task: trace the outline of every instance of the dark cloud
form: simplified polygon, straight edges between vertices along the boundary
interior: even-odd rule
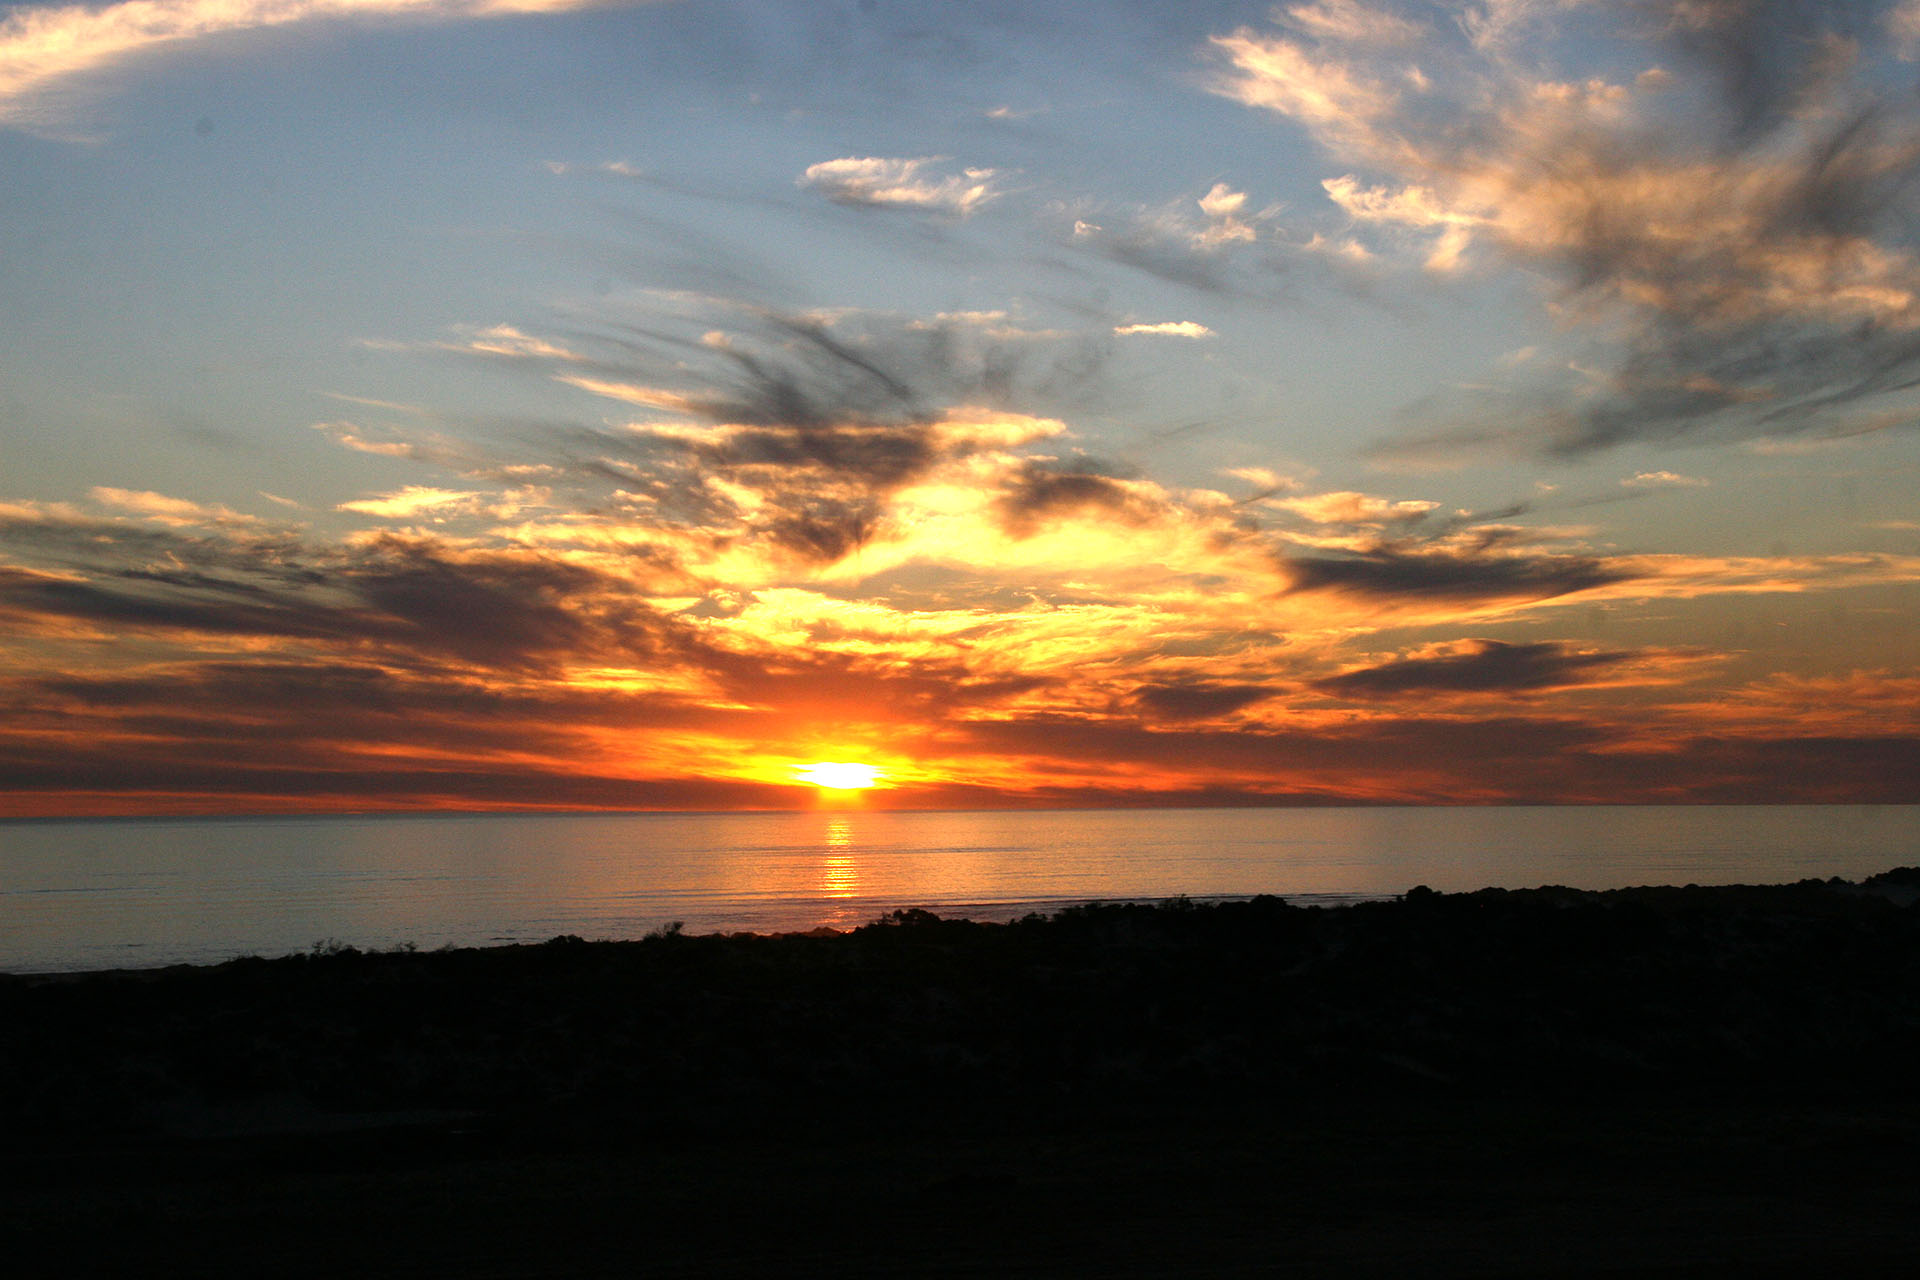
[[[0,794],[14,811],[31,811],[47,796],[108,797],[134,802],[145,812],[225,812],[292,807],[485,808],[706,810],[791,807],[791,788],[739,780],[609,776],[575,768],[542,768],[515,761],[493,765],[470,758],[457,767],[436,768],[404,758],[382,767],[300,763],[292,768],[257,759],[184,760],[174,751],[105,755],[90,751],[61,751],[38,747],[25,756],[0,743]]]
[[[559,468],[564,482],[589,490],[611,487],[650,499],[657,517],[697,527],[732,527],[808,560],[838,560],[874,535],[885,497],[942,463],[1005,445],[953,429],[947,418],[952,405],[994,411],[1092,396],[1110,347],[1109,338],[1020,333],[990,319],[966,317],[907,323],[886,316],[854,315],[827,321],[714,302],[697,306],[679,321],[659,320],[645,328],[615,326],[569,336],[569,355],[523,348],[468,351],[478,358],[578,380],[586,389],[635,400],[678,421],[660,427],[643,420],[623,428],[567,423],[526,431],[531,452]],[[721,479],[755,494],[754,511],[743,511],[709,481]],[[687,420],[712,429],[689,432]]]
[[[353,610],[267,593],[257,585],[201,578],[191,590],[139,589],[0,567],[0,615],[29,630],[62,618],[116,629],[208,632],[213,634],[342,640],[395,630],[376,618],[356,616]],[[154,576],[133,572],[135,580]]]
[[[1120,765],[1136,776],[1143,769],[1159,769],[1168,788],[1181,788],[1202,777],[1212,786],[1229,779],[1246,791],[1284,800],[1296,790],[1422,803],[1455,803],[1481,791],[1491,795],[1524,786],[1546,767],[1558,769],[1618,740],[1617,731],[1606,725],[1559,718],[1486,717],[1470,721],[1417,717],[1292,728],[1182,726],[1152,727],[1133,720],[1050,716],[971,722],[964,727],[968,742],[989,756],[1022,755],[1039,762],[1060,762],[1057,772],[1076,777],[1097,776],[1105,766]],[[1054,771],[1036,766],[1036,780]],[[1134,775],[1128,784],[1145,785]]]
[[[0,792],[115,796],[140,807],[267,808],[308,804],[612,806],[654,807],[792,804],[792,791],[758,784],[613,777],[604,764],[610,740],[671,729],[741,741],[777,741],[800,718],[816,732],[859,731],[887,722],[895,749],[912,753],[920,737],[965,708],[996,704],[1042,683],[1027,677],[976,676],[955,663],[875,661],[829,652],[744,653],[707,648],[688,632],[663,637],[664,653],[646,665],[676,687],[711,679],[714,691],[700,696],[577,686],[537,670],[489,670],[451,659],[431,666],[419,652],[388,651],[398,664],[282,651],[272,658],[173,661],[117,675],[80,671],[0,681]],[[375,781],[369,755],[393,762]]]
[[[1556,642],[1516,644],[1480,639],[1467,651],[1440,656],[1401,659],[1314,681],[1316,689],[1346,697],[1388,697],[1408,693],[1518,693],[1573,685],[1630,659],[1633,655],[1622,652],[1581,652]]]
[[[1920,803],[1920,739],[1909,735],[1806,737],[1788,733],[1717,737],[1641,724],[1615,724],[1561,717],[1521,717],[1369,719],[1295,730],[1247,728],[1151,728],[1124,721],[1052,716],[975,722],[965,726],[969,742],[990,757],[1023,756],[1031,762],[1034,785],[1018,797],[1026,802],[1106,804],[1481,803]],[[1125,770],[1125,781],[1106,786],[1096,781],[1105,765]]]
[[[1640,0],[1614,9],[1538,11],[1504,32],[1501,56],[1430,50],[1431,87],[1386,105],[1364,97],[1336,121],[1293,106],[1337,157],[1386,179],[1374,197],[1413,189],[1476,226],[1462,261],[1499,257],[1558,285],[1557,312],[1591,322],[1591,346],[1499,391],[1450,392],[1414,409],[1410,439],[1378,450],[1389,455],[1492,447],[1573,457],[1637,442],[1724,441],[1834,429],[1836,412],[1920,381],[1920,233],[1914,196],[1920,176],[1920,107],[1909,68],[1889,55],[1885,0]],[[1387,86],[1400,75],[1377,51],[1329,37],[1311,51],[1330,68],[1326,92],[1358,97],[1357,85]],[[1375,206],[1353,214],[1372,233],[1426,240],[1459,223],[1426,222]],[[1611,42],[1620,59],[1591,80],[1594,55]],[[1554,65],[1577,50],[1582,65]]]
[[[807,560],[830,563],[849,555],[868,541],[878,521],[878,503],[859,502],[830,505],[818,504],[822,509],[778,516],[764,525],[765,533],[779,546]]]
[[[1903,804],[1920,803],[1920,739],[1912,736],[1853,736],[1779,737],[1735,743],[1712,739],[1701,746],[1721,749],[1728,758],[1728,788],[1750,797],[1745,803],[1833,802]]]
[[[799,718],[817,728],[883,722],[935,726],[969,710],[1000,705],[1004,700],[1047,687],[1052,681],[1037,676],[976,674],[956,658],[876,659],[802,646],[776,654],[709,650],[696,657],[727,699],[742,705],[774,709],[778,715]],[[847,638],[819,627],[812,638],[822,640]]]
[[[1369,721],[1302,731],[1148,729],[1121,721],[1043,717],[969,723],[963,741],[1001,765],[1009,754],[1029,760],[1031,782],[1009,789],[957,782],[906,786],[873,798],[883,807],[1332,803],[1920,803],[1920,740],[1910,736],[1722,737],[1679,734],[1649,747],[1644,729],[1553,719]],[[114,797],[147,810],[225,811],[301,806],[714,808],[790,806],[790,788],[744,781],[618,777],[576,763],[544,767],[467,750],[457,765],[437,767],[419,755],[398,754],[378,769],[345,752],[329,755],[300,743],[282,750],[266,739],[238,740],[223,751],[194,741],[125,742],[109,754],[82,740],[0,738],[0,804],[24,813],[54,796]],[[1124,781],[1098,781],[1109,768],[1125,772]]]
[[[0,512],[0,544],[24,549],[41,562],[87,569],[108,563],[124,574],[179,586],[191,585],[199,572],[242,568],[253,581],[299,586],[314,585],[325,577],[304,561],[308,550],[296,535],[287,531],[257,532],[232,528],[213,533],[154,527],[123,520],[89,518],[56,513]]]
[[[552,559],[522,555],[450,560],[425,542],[388,538],[374,544],[369,554],[346,567],[345,583],[381,615],[409,627],[419,647],[478,664],[499,667],[546,663],[558,656],[590,649],[597,621],[584,617],[577,603],[607,591],[610,585],[595,573]],[[622,604],[622,611],[631,615],[634,605]]]
[[[1145,684],[1129,695],[1128,703],[1149,719],[1175,722],[1205,720],[1229,714],[1276,695],[1277,690],[1265,686],[1212,682]]]
[[[841,623],[817,622],[819,647],[768,648],[748,637],[735,649],[703,632],[697,620],[658,612],[624,578],[528,550],[459,548],[421,534],[387,534],[331,547],[280,548],[264,581],[255,574],[257,550],[235,540],[223,565],[220,538],[153,537],[136,527],[105,523],[88,533],[93,559],[86,573],[49,573],[0,565],[0,618],[25,636],[61,635],[79,623],[148,645],[147,657],[176,663],[162,673],[136,677],[93,672],[11,689],[15,727],[31,715],[51,734],[73,717],[94,713],[185,740],[251,739],[253,725],[276,725],[292,744],[338,722],[343,740],[426,742],[458,721],[466,745],[485,751],[538,750],[558,726],[689,724],[736,727],[747,708],[807,716],[816,723],[861,723],[913,714],[934,722],[958,708],[993,704],[1044,683],[1025,677],[975,675],[958,657],[865,658],[832,651],[848,638]],[[658,673],[676,685],[712,688],[712,695],[689,701],[576,691],[553,677],[581,664]],[[822,520],[782,531],[823,559],[859,540]],[[272,642],[248,664],[188,659],[222,635]],[[198,564],[193,570],[167,568],[175,545],[191,545]],[[484,724],[506,726],[504,739]]]
[[[1884,393],[1909,389],[1920,382],[1920,332],[1898,330],[1864,320],[1848,325],[1821,326],[1790,320],[1760,322],[1727,332],[1692,326],[1683,315],[1662,317],[1622,360],[1613,390],[1571,417],[1553,439],[1551,452],[1570,457],[1637,441],[1674,441],[1688,438],[1735,439],[1758,435],[1789,435],[1822,428],[1823,414]]]
[[[597,730],[642,731],[668,727],[754,733],[758,714],[660,694],[579,688],[543,681],[500,684],[463,671],[422,671],[316,658],[308,661],[189,661],[127,675],[62,674],[0,684],[0,707],[13,734],[33,733],[57,753],[63,741],[111,735],[119,752],[149,752],[180,760],[240,760],[282,768],[333,769],[362,762],[367,747],[399,748],[420,759],[580,759]]]
[[[1882,0],[1714,0],[1710,4],[1687,0],[1639,0],[1638,9],[1653,33],[1680,57],[1711,72],[1729,109],[1729,128],[1734,139],[1751,139],[1780,124],[1793,110],[1819,91],[1834,72],[1832,64],[1841,51],[1822,47],[1832,40],[1850,41],[1875,36],[1873,20],[1887,7]]]
[[[805,441],[811,431],[881,423],[893,425],[927,420],[930,410],[921,390],[907,380],[916,372],[947,376],[954,371],[945,368],[892,371],[887,364],[914,365],[925,359],[931,344],[916,343],[886,352],[862,352],[850,343],[833,338],[824,325],[776,315],[760,315],[756,322],[773,342],[767,351],[739,342],[707,345],[715,358],[709,388],[688,396],[690,411],[711,422],[783,428],[785,438]],[[818,461],[833,457],[831,448]]]
[[[1135,226],[1110,235],[1095,235],[1091,245],[1111,260],[1151,276],[1198,292],[1232,298],[1271,298],[1277,281],[1284,278],[1289,263],[1277,255],[1265,252],[1256,256],[1231,250],[1196,247],[1189,236],[1154,226]]]
[[[453,553],[434,541],[389,535],[345,547],[317,548],[276,542],[269,557],[246,538],[190,537],[104,522],[59,542],[68,561],[85,572],[56,574],[0,565],[0,614],[27,630],[41,630],[64,618],[118,631],[256,636],[378,650],[430,663],[457,661],[499,668],[543,666],[572,655],[615,650],[630,659],[656,651],[665,622],[632,596],[630,584],[553,558],[523,551]]]
[[[764,468],[791,471],[816,471],[834,479],[853,480],[883,492],[919,475],[940,455],[937,436],[926,422],[870,427],[816,424],[791,428],[765,427],[729,433],[724,439],[694,445],[692,452],[708,467],[725,470]]]
[[[512,694],[472,679],[424,678],[369,664],[316,659],[300,663],[266,660],[252,662],[204,661],[133,675],[49,674],[14,686],[16,712],[33,703],[65,713],[151,711],[168,708],[192,711],[202,725],[221,715],[257,713],[272,710],[298,714],[300,732],[311,732],[315,725],[345,713],[357,724],[369,718],[430,715],[502,718],[512,713]],[[286,722],[278,717],[269,722],[273,733],[289,735]]]
[[[1726,188],[1723,199],[1700,193],[1703,218],[1716,206],[1741,211],[1747,224],[1731,239],[1706,233],[1686,240],[1648,234],[1631,207],[1608,213],[1604,187],[1593,195],[1593,214],[1569,252],[1572,292],[1602,299],[1630,292],[1656,301],[1643,309],[1602,395],[1563,402],[1578,405],[1551,431],[1551,451],[1572,456],[1635,441],[1783,434],[1818,428],[1825,413],[1920,381],[1920,346],[1913,298],[1894,306],[1890,296],[1920,287],[1920,274],[1897,263],[1920,247],[1911,198],[1920,175],[1919,114],[1905,106],[1898,110],[1868,108],[1831,125],[1810,143],[1777,145],[1794,173],[1758,181],[1743,156],[1728,156],[1712,183]],[[1847,296],[1877,294],[1890,301],[1846,306]],[[1772,129],[1808,128],[1799,122],[1776,122]]]
[[[660,317],[645,328],[616,325],[577,334],[586,359],[545,363],[545,368],[675,389],[692,417],[716,424],[778,428],[780,438],[808,441],[813,430],[843,433],[849,428],[902,427],[931,423],[950,405],[1030,406],[1032,399],[1086,395],[1112,350],[1107,335],[1026,334],[1009,324],[962,316],[907,321],[881,314],[851,314],[828,321],[715,301],[674,320]],[[828,444],[814,460],[831,463],[836,446]],[[523,363],[527,356],[494,357]]]
[[[1091,460],[1083,460],[1078,465],[1066,467],[1035,462],[1024,465],[994,506],[1005,529],[1017,537],[1030,536],[1052,519],[1091,512],[1130,525],[1144,524],[1156,514],[1159,508]]]
[[[1545,599],[1628,580],[1634,575],[1589,557],[1521,554],[1472,555],[1443,550],[1410,550],[1385,548],[1343,555],[1290,556],[1280,560],[1293,592],[1335,591],[1390,600],[1406,598],[1465,602],[1490,599]]]

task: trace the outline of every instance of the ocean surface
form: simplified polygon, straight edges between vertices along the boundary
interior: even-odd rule
[[[677,921],[692,933],[855,928],[899,907],[1001,921],[1082,902],[1279,895],[1308,904],[1392,897],[1419,883],[1443,891],[1559,884],[1596,889],[1641,884],[1770,883],[1835,876],[1853,879],[1920,860],[1920,806],[1821,807],[1383,808],[895,813],[854,810],[711,814],[334,816],[277,818],[34,820],[0,822],[0,972],[34,972],[207,963],[335,945],[375,948],[539,942],[561,934],[633,939]]]

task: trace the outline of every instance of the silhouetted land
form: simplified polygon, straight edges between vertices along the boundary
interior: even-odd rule
[[[334,952],[159,971],[0,979],[0,1102],[8,1136],[0,1223],[15,1248],[55,1248],[64,1272],[407,1276],[806,1274],[1283,1274],[1351,1276],[1902,1275],[1920,1251],[1920,869],[1853,884],[1407,895],[1401,902],[1299,909],[1280,901],[1092,907],[1001,926],[904,913],[846,935],[690,937],[417,953]]]

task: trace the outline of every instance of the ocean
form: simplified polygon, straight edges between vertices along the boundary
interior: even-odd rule
[[[904,907],[997,921],[1083,902],[1280,895],[1303,903],[1335,904],[1395,896],[1420,883],[1444,892],[1557,884],[1596,889],[1642,884],[1767,883],[1836,876],[1852,879],[1920,860],[1920,806],[1634,807],[1577,807],[891,812],[852,809],[770,813],[532,815],[460,814],[192,819],[21,820],[0,822],[0,972],[45,972],[205,963],[336,946],[429,948],[542,941],[565,933],[593,939],[635,938],[677,922],[691,933],[852,928]]]

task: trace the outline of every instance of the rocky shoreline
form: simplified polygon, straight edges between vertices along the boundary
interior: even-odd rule
[[[426,953],[333,951],[201,968],[0,980],[0,1103],[12,1141],[0,1229],[28,1244],[59,1240],[131,1269],[94,1225],[133,1222],[147,1247],[198,1249],[205,1274],[256,1270],[270,1248],[283,1274],[727,1274],[772,1269],[850,1273],[1207,1274],[1695,1274],[1890,1274],[1920,1246],[1920,1111],[1912,1103],[1920,1026],[1920,870],[1905,867],[1856,884],[1430,893],[1339,908],[1293,907],[1281,900],[1088,907],[1000,926],[902,912],[848,934],[650,938]],[[378,1225],[375,1239],[337,1228],[343,1217]]]

